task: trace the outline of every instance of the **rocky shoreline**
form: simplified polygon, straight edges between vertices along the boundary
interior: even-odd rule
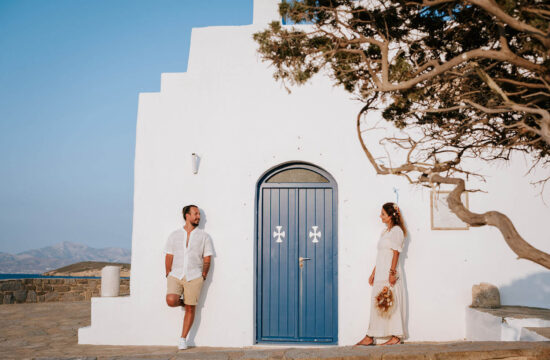
[[[47,276],[62,276],[85,277],[101,277],[101,270],[106,266],[118,266],[121,268],[120,273],[120,277],[130,277],[130,264],[124,263],[98,262],[96,261],[86,261],[73,264],[43,273],[42,275]]]
[[[64,272],[55,270],[47,272],[41,275],[47,276],[80,277],[101,277],[101,269],[97,270],[88,270],[72,272]],[[121,269],[120,274],[121,277],[130,277],[130,269]]]

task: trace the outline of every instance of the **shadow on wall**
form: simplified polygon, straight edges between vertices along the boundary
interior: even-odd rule
[[[196,333],[200,330],[202,319],[201,315],[203,306],[209,289],[212,283],[213,278],[214,274],[215,263],[213,259],[212,260],[210,270],[206,280],[203,285],[199,299],[198,303],[195,310],[195,318],[193,324],[187,337],[188,345],[191,346],[197,346],[195,342]]]
[[[499,288],[501,299],[501,303],[504,305],[515,305],[535,307],[542,307],[546,308],[550,307],[550,272],[546,271],[529,275],[528,276],[514,281],[508,285]]]
[[[192,346],[196,346],[195,339],[196,335],[200,328],[202,319],[201,312],[209,289],[212,283],[215,267],[215,263],[214,258],[216,257],[215,244],[214,238],[212,240],[214,253],[212,256],[211,266],[205,282],[204,282],[199,299],[198,305],[196,306],[194,323],[193,324],[187,338],[188,340],[188,345]],[[206,219],[206,215],[205,211],[201,208],[199,208],[201,219],[198,227],[203,230],[205,230]]]
[[[205,230],[205,226],[207,222],[207,217],[205,211],[201,208],[199,206],[200,216],[200,222],[198,226],[198,228],[204,231]]]
[[[405,314],[404,333],[405,331],[404,338],[408,338],[410,335],[408,330],[409,328],[409,319],[410,315],[409,308],[409,295],[407,283],[407,278],[406,271],[404,271],[406,262],[408,258],[408,251],[411,240],[411,235],[408,229],[406,221],[405,222],[405,226],[407,229],[407,236],[405,236],[403,250],[400,255],[401,267],[403,269],[403,273],[401,274],[402,278],[403,290],[403,295],[405,299],[404,301],[406,305],[404,310]]]

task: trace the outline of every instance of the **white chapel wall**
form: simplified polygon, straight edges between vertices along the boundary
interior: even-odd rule
[[[261,175],[270,168],[288,161],[310,162],[328,171],[338,183],[339,345],[350,345],[362,337],[368,326],[370,291],[367,280],[375,260],[378,236],[382,227],[378,216],[382,202],[395,201],[394,187],[399,188],[399,203],[409,225],[410,234],[404,255],[409,310],[408,325],[410,340],[433,341],[459,340],[465,337],[465,307],[471,302],[471,286],[484,280],[503,288],[502,301],[522,299],[515,289],[545,277],[543,268],[525,260],[517,261],[496,229],[486,227],[464,231],[430,231],[429,191],[411,187],[401,178],[376,175],[362,152],[355,133],[355,117],[362,104],[352,101],[344,91],[333,87],[328,79],[317,77],[311,84],[293,89],[290,95],[272,77],[272,69],[260,61],[251,35],[265,26],[257,25],[193,29],[188,72],[183,74],[162,74],[161,92],[140,94],[136,146],[131,292],[130,298],[94,299],[92,303],[92,327],[80,330],[79,342],[102,344],[142,344],[174,345],[181,330],[183,310],[166,307],[163,246],[169,233],[182,225],[181,207],[190,203],[198,204],[203,212],[202,225],[213,238],[216,253],[191,335],[193,343],[200,346],[253,346],[255,321],[254,254],[255,187]],[[496,209],[509,215],[522,235],[541,250],[550,251],[550,242],[540,226],[550,219],[550,211],[536,196],[536,191],[527,185],[522,175],[525,167],[519,159],[511,164],[494,168],[479,164],[489,175],[486,194],[475,194],[470,197],[471,208],[481,211]],[[522,305],[547,306],[549,295],[525,299]],[[198,174],[191,173],[190,153],[197,153],[201,158]]]

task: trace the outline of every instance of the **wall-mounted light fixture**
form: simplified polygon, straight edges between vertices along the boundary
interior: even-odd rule
[[[191,154],[191,158],[192,168],[193,174],[197,174],[198,172],[199,165],[200,161],[200,157],[195,153],[193,153]]]

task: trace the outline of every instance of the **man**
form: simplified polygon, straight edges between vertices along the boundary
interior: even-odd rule
[[[188,205],[183,208],[182,212],[185,224],[182,228],[175,231],[168,237],[165,249],[165,266],[167,281],[167,289],[166,302],[170,307],[185,306],[185,313],[181,337],[178,343],[178,349],[182,350],[187,349],[187,336],[193,323],[195,315],[195,309],[199,298],[203,283],[208,274],[213,253],[213,247],[211,238],[207,233],[198,228],[200,220],[200,211],[196,205]]]

